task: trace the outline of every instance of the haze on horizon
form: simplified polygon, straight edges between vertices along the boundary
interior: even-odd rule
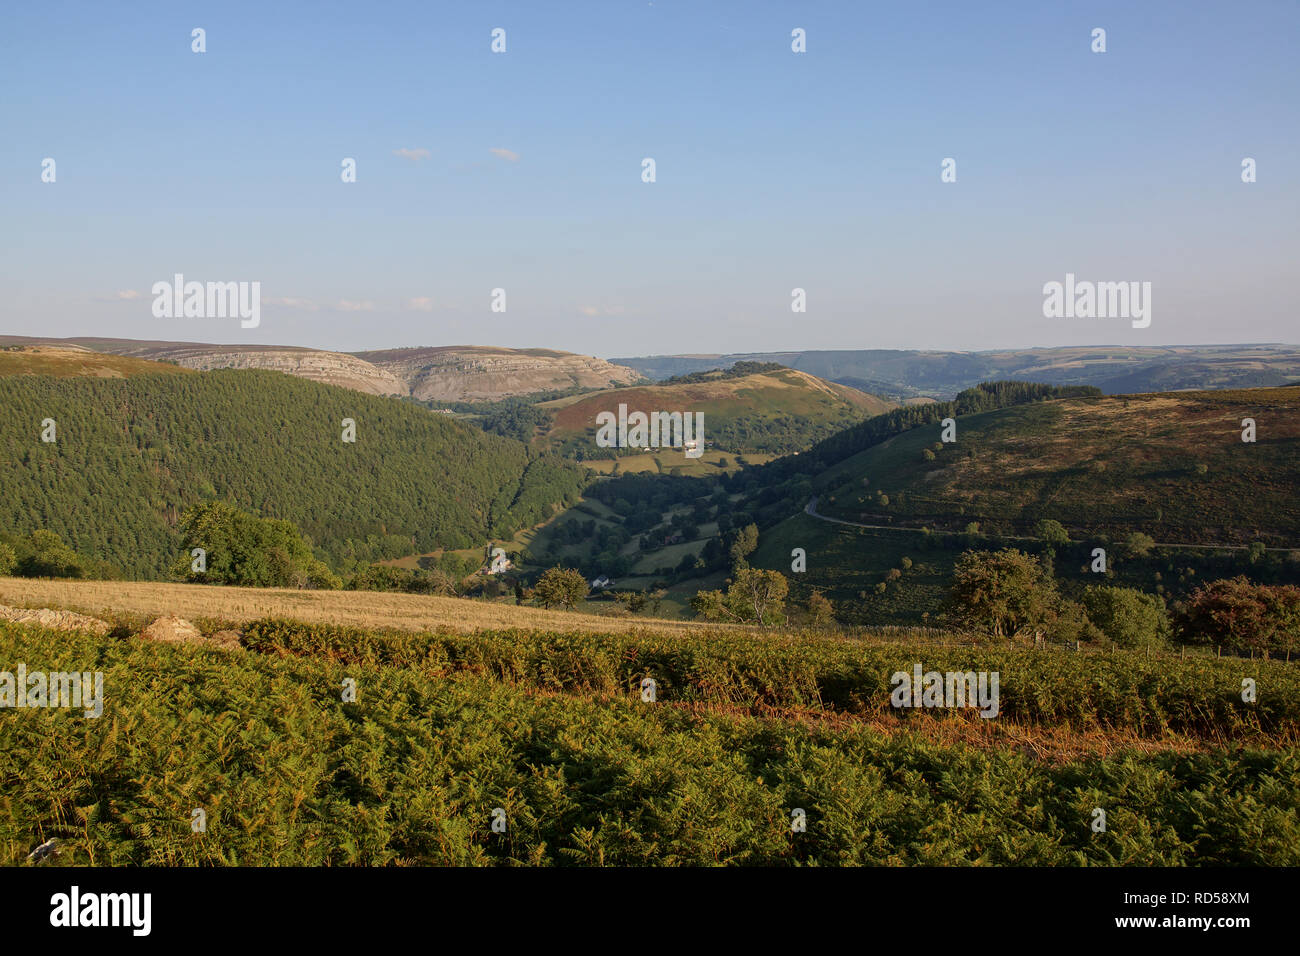
[[[1297,313],[1291,291],[1300,245],[1300,68],[1294,55],[1300,8],[1288,3],[1097,3],[1071,10],[1010,3],[989,11],[946,2],[919,9],[864,9],[854,4],[638,2],[537,6],[492,2],[436,11],[424,3],[227,5],[207,11],[151,2],[120,9],[80,2],[14,7],[0,42],[6,136],[0,142],[0,333],[304,346],[349,351],[453,343],[550,348],[603,356],[881,348],[980,350],[1079,345],[1176,345],[1296,342]],[[263,319],[255,330],[228,319],[155,319],[150,287],[179,273],[194,281],[260,281]],[[1070,273],[1084,280],[1151,282],[1152,321],[1044,318],[1042,285]],[[791,314],[791,289],[806,289],[807,313]],[[507,312],[489,311],[492,289],[507,290]],[[343,158],[356,158],[357,183],[340,181]],[[491,53],[492,29],[507,30],[507,52]],[[807,30],[807,53],[791,52],[793,28]],[[1242,158],[1257,161],[1258,181],[1242,183]],[[1107,52],[1091,52],[1093,28],[1107,30]],[[940,182],[941,162],[956,159],[957,182]],[[191,52],[192,28],[206,30],[206,53]],[[642,158],[655,158],[656,182],[641,182]],[[57,181],[41,182],[44,158],[57,161]]]

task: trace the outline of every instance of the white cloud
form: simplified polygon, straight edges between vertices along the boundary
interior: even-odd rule
[[[417,161],[429,158],[431,154],[429,150],[422,148],[400,148],[394,151],[394,155],[414,161]]]
[[[519,154],[511,150],[497,147],[498,148],[490,148],[489,152],[494,155],[509,162],[518,162],[520,158]]]
[[[262,300],[264,304],[311,311],[315,311],[319,309],[319,305],[309,299],[290,297],[269,297]]]
[[[335,307],[340,311],[349,312],[365,312],[374,311],[375,307],[374,303],[368,300],[348,300],[340,299]]]
[[[431,312],[434,310],[434,303],[432,298],[428,297],[415,297],[406,300],[405,304],[405,308],[410,311]]]

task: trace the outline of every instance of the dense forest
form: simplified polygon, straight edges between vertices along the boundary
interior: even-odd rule
[[[44,376],[0,379],[0,488],[0,528],[23,534],[42,528],[52,530],[79,553],[119,566],[131,577],[163,578],[181,543],[177,524],[187,508],[207,500],[224,500],[264,517],[291,520],[309,538],[319,557],[342,574],[372,560],[437,549],[469,547],[550,517],[556,505],[575,502],[585,479],[577,465],[533,453],[523,444],[485,433],[406,403],[331,387],[269,371],[219,370],[192,376],[143,376],[124,380],[58,379]],[[355,421],[355,442],[343,442],[344,418]],[[41,440],[53,420],[53,443]]]

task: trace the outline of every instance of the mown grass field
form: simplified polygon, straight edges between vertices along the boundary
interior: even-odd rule
[[[106,618],[145,617],[173,614],[190,619],[219,618],[238,623],[269,617],[288,617],[305,621],[349,624],[361,627],[397,627],[411,629],[444,626],[466,631],[497,627],[586,629],[604,632],[639,628],[666,629],[725,630],[725,625],[606,615],[614,607],[602,604],[589,604],[590,613],[574,613],[505,603],[428,595],[381,592],[245,588],[147,582],[50,580],[0,577],[0,604],[25,607],[57,607]]]
[[[0,860],[15,866],[41,841],[60,839],[62,865],[770,864],[1294,865],[1300,862],[1300,679],[1286,665],[1252,663],[1262,691],[1258,706],[1239,701],[1241,662],[1161,660],[1036,652],[870,646],[813,636],[689,638],[561,632],[387,633],[268,620],[246,626],[243,649],[230,652],[0,625],[0,659],[47,671],[98,669],[105,673],[106,705],[99,720],[58,709],[0,712]],[[890,670],[910,666],[920,653],[925,667],[1000,669],[1003,716],[988,722],[968,714],[894,711],[881,703]],[[637,690],[644,675],[658,680],[657,701],[644,703]],[[1107,832],[1089,829],[1096,807],[1107,810]],[[190,829],[195,808],[207,813],[206,833]],[[345,677],[356,681],[357,700],[340,700]],[[805,811],[806,833],[790,829],[794,809]],[[1053,739],[1070,743],[1044,756],[1042,743]],[[492,832],[496,809],[505,813],[506,831]]]

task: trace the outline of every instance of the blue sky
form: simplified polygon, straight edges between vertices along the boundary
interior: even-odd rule
[[[6,5],[0,34],[0,333],[309,345],[346,350],[444,344],[542,346],[600,355],[828,348],[994,348],[1060,345],[1300,341],[1293,288],[1300,245],[1300,3],[967,3],[535,2],[522,3],[52,3]],[[1087,280],[1152,282],[1152,325],[1138,330],[1122,319],[1044,319],[1042,285],[1069,272]],[[262,323],[254,330],[227,319],[155,319],[150,286],[179,272],[194,281],[261,281]],[[791,314],[791,288],[807,289],[808,313]],[[358,182],[340,182],[342,158],[357,159]],[[957,159],[957,183],[939,182],[944,157]],[[191,53],[191,28],[206,29],[207,53]],[[807,53],[790,52],[792,28],[807,30]],[[1090,51],[1092,28],[1107,29],[1107,53]],[[1259,182],[1241,183],[1240,162],[1255,158]],[[507,53],[489,51],[494,27],[506,29]],[[656,159],[657,182],[641,182],[641,158]],[[495,287],[507,289],[507,312],[488,310]],[[43,158],[56,159],[57,182],[41,183]]]

